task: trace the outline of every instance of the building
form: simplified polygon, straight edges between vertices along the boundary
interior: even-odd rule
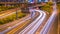
[[[10,3],[14,2],[19,3],[30,2],[44,2],[49,0],[0,0],[0,4],[2,2],[6,3],[4,2],[12,2]]]
[[[5,6],[8,5],[18,4],[25,3],[39,3],[49,1],[47,0],[0,0],[0,4],[4,4]]]

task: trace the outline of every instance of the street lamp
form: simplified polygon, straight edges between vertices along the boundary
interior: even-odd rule
[[[18,19],[18,12],[16,7],[16,19]]]
[[[18,12],[16,7],[16,19],[18,19]],[[16,0],[13,1],[16,2]]]

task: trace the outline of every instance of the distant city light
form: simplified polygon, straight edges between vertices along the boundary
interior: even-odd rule
[[[40,2],[41,2],[41,0],[37,0]]]
[[[36,0],[39,2],[48,2],[48,0]]]
[[[41,0],[36,0],[39,2],[41,2]]]
[[[34,3],[34,0],[28,0],[29,3]]]
[[[45,2],[48,2],[48,0],[45,0]]]

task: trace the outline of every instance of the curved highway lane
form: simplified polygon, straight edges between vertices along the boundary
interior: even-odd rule
[[[48,34],[49,29],[51,25],[54,21],[57,15],[57,11],[56,4],[55,1],[53,7],[53,12],[49,19],[48,20],[43,28],[40,33],[41,34]]]
[[[46,16],[46,13],[43,11],[39,10],[35,10],[33,11],[38,11],[40,14],[38,18],[29,25],[24,29],[20,32],[18,33],[21,34],[34,34],[34,33],[43,21]]]

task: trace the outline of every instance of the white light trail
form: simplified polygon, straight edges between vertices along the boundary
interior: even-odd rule
[[[34,11],[38,11],[40,14],[38,18],[29,25],[24,29],[20,32],[18,33],[21,34],[33,34],[43,21],[46,16],[45,12],[44,12],[40,10],[36,10]]]

